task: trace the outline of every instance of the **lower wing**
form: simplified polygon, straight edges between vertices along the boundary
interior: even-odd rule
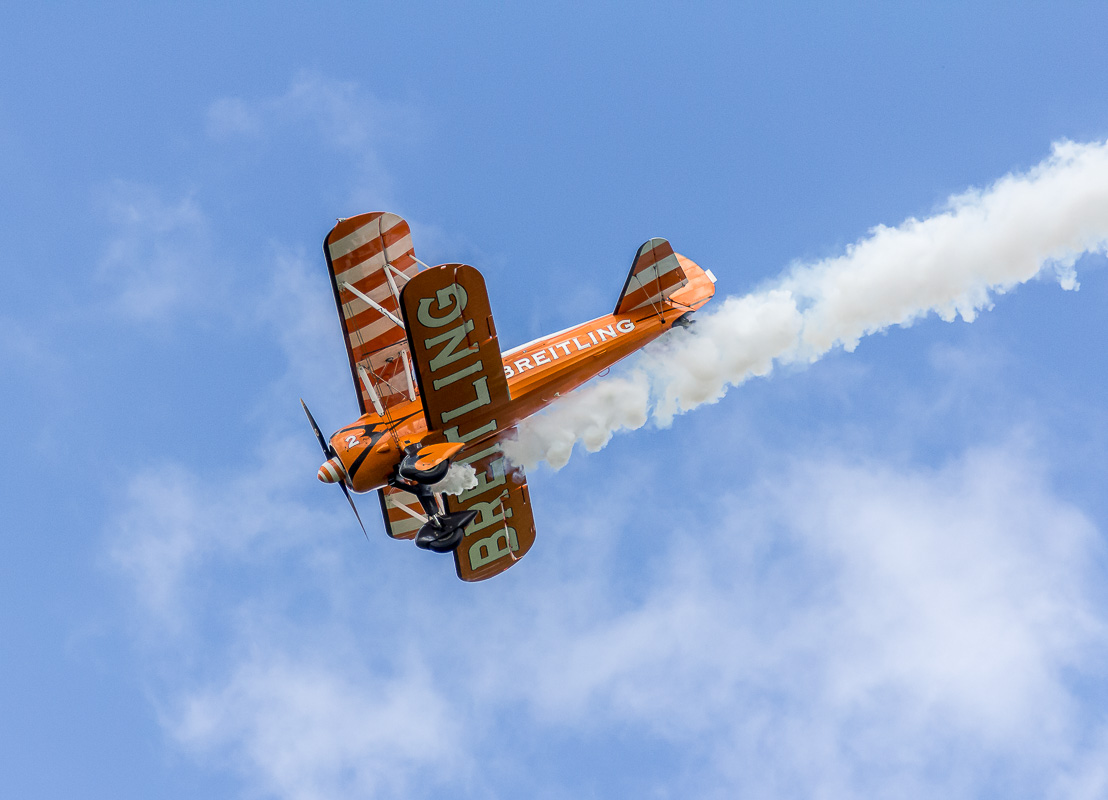
[[[463,450],[459,461],[475,468],[478,485],[457,496],[445,496],[449,511],[476,511],[477,517],[465,528],[465,535],[455,551],[455,563],[458,577],[466,581],[480,581],[500,573],[512,566],[529,551],[535,539],[535,528],[525,476],[522,470],[512,466],[501,449],[501,441],[514,435],[514,428],[502,434],[500,439],[472,445]]]

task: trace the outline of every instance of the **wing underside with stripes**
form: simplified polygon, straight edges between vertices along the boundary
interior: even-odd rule
[[[375,411],[379,414],[398,403],[416,399],[416,390],[408,344],[399,309],[400,292],[409,279],[420,271],[415,255],[408,223],[394,213],[374,212],[340,220],[325,239],[324,249],[361,411]]]
[[[387,534],[392,538],[401,539],[413,539],[424,522],[423,510],[417,498],[413,495],[400,489],[388,486],[378,490],[380,501]]]
[[[637,252],[626,283],[615,310],[615,314],[626,314],[645,307],[656,306],[689,282],[667,239],[653,238],[642,245]]]

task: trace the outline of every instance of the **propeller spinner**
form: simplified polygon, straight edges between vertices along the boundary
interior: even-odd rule
[[[337,457],[333,457],[324,463],[319,469],[317,473],[317,477],[321,482],[328,483],[344,483],[346,479],[346,472],[341,460]]]

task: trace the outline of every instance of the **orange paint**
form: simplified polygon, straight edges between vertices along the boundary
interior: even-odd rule
[[[535,533],[526,481],[521,471],[509,464],[498,446],[520,422],[662,335],[680,318],[705,304],[714,294],[714,282],[693,261],[674,253],[665,239],[653,239],[639,249],[615,312],[501,353],[483,278],[475,268],[455,263],[418,271],[407,223],[395,215],[376,213],[342,220],[332,231],[324,245],[362,415],[329,439],[348,487],[357,493],[379,490],[387,531],[395,538],[412,538],[419,526],[420,506],[412,495],[387,485],[409,444],[421,444],[417,467],[425,471],[447,459],[472,465],[478,474],[478,487],[445,499],[450,511],[477,511],[454,555],[458,573],[464,580],[481,580],[512,566],[532,545]],[[402,329],[345,286],[350,285],[404,322]]]

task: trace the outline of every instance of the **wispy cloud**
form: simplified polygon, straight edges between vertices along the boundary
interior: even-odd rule
[[[178,634],[211,606],[197,593],[196,578],[207,571],[260,562],[332,527],[334,521],[328,514],[315,511],[298,499],[303,471],[316,460],[309,436],[269,439],[255,456],[253,468],[206,481],[179,464],[170,462],[156,463],[132,477],[127,485],[123,509],[114,521],[111,548],[112,560],[132,580],[141,602],[142,613],[154,624],[152,630]]]
[[[713,782],[729,794],[977,796],[989,785],[987,765],[1004,762],[1043,790],[1103,721],[1081,705],[1070,680],[1077,674],[1102,682],[1108,676],[1098,667],[1108,647],[1102,583],[1106,573],[1102,538],[1088,520],[1053,494],[1039,465],[1016,447],[974,452],[938,471],[900,469],[890,465],[832,460],[803,462],[721,505],[722,514],[705,514],[703,504],[686,510],[696,531],[674,531],[643,601],[624,611],[596,585],[543,595],[530,638],[519,646],[511,669],[535,679],[524,700],[549,720],[646,726],[693,749],[707,748],[717,760]],[[945,774],[953,750],[962,750],[970,772]]]
[[[197,200],[191,194],[169,201],[156,188],[117,180],[104,194],[102,201],[111,231],[97,266],[97,279],[112,292],[112,304],[117,312],[136,321],[155,322],[177,314],[183,309],[191,309],[197,304],[206,305],[219,295],[220,276],[216,269],[208,221]]]
[[[281,95],[255,99],[224,97],[213,102],[207,111],[207,133],[214,138],[264,137],[277,128],[310,127],[315,137],[333,147],[348,150],[365,149],[371,142],[377,129],[381,126],[382,105],[353,82],[336,81],[314,72],[300,72],[294,77],[286,91]]]
[[[381,161],[379,150],[383,143],[412,140],[420,131],[415,112],[404,104],[386,102],[353,82],[334,80],[314,71],[302,71],[296,75],[282,94],[265,97],[224,97],[213,102],[207,112],[206,131],[217,142],[250,142],[254,146],[272,146],[291,137],[307,137],[313,148],[323,147],[340,153],[348,162],[352,207],[395,206],[391,198],[391,176]]]
[[[1108,645],[1102,583],[1106,576],[1102,538],[1086,517],[1055,494],[1041,465],[1025,449],[1014,446],[972,451],[937,471],[831,457],[799,461],[705,513],[703,505],[673,512],[697,518],[696,531],[674,529],[664,536],[631,593],[616,577],[622,552],[635,537],[597,506],[597,532],[618,541],[592,553],[592,570],[573,573],[559,567],[558,549],[586,544],[571,538],[531,557],[548,559],[519,582],[457,588],[444,563],[429,581],[399,542],[370,577],[334,561],[333,549],[293,533],[314,515],[286,500],[252,533],[237,533],[253,504],[236,510],[231,493],[199,480],[196,505],[206,509],[208,523],[197,526],[194,510],[181,511],[179,525],[202,534],[208,555],[167,582],[159,559],[123,562],[135,581],[140,606],[161,614],[167,591],[193,599],[173,605],[188,618],[218,595],[221,612],[237,620],[230,641],[170,683],[168,728],[184,745],[201,754],[233,753],[232,764],[253,785],[282,797],[307,798],[340,791],[367,797],[391,795],[399,778],[416,797],[450,775],[473,772],[478,754],[496,746],[496,729],[523,726],[539,737],[561,730],[637,730],[639,737],[676,744],[700,773],[705,793],[935,796],[977,796],[990,786],[990,765],[1004,763],[1037,792],[1047,790],[1064,767],[1085,782],[1097,779],[1081,755],[1103,722],[1079,701],[1071,680],[1105,681],[1099,665]],[[274,592],[269,572],[289,557],[332,566]],[[258,572],[240,591],[211,588],[230,561]],[[330,601],[307,612],[292,612],[287,594],[317,592],[322,578]],[[454,741],[448,764],[428,759],[418,740],[433,749]],[[156,539],[179,524],[163,518],[144,535]],[[276,563],[250,554],[263,541]],[[234,486],[264,480],[262,468]],[[161,644],[171,652],[186,641],[169,638]],[[565,518],[543,533],[558,538]],[[965,770],[948,769],[955,750]],[[131,527],[127,541],[140,544],[143,536]]]
[[[233,321],[253,312],[260,283],[264,292],[271,281],[289,279],[288,261],[304,257],[268,230],[229,224],[210,209],[213,186],[197,183],[185,191],[118,179],[103,189],[97,202],[108,226],[96,267],[96,280],[111,293],[107,304],[126,318],[145,323],[163,322],[201,311],[233,317]],[[350,166],[340,190],[351,194],[350,209],[372,208],[388,199],[390,179],[379,158],[380,143],[401,130],[408,136],[414,128],[411,110],[399,104],[385,104],[353,83],[333,80],[312,71],[296,74],[283,94],[258,98],[224,97],[212,103],[206,117],[207,136],[221,143],[248,141],[271,148],[266,159],[302,161],[304,149],[337,149]],[[278,301],[274,295],[266,299],[268,305]],[[314,253],[312,267],[318,273]]]
[[[403,673],[389,677],[359,667],[336,665],[324,652],[297,659],[280,650],[262,650],[241,662],[221,682],[184,698],[177,718],[171,724],[173,734],[181,744],[199,756],[241,771],[251,784],[267,794],[292,800],[319,800],[336,796],[355,797],[401,796],[417,776],[423,786],[437,784],[458,771],[461,733],[457,712],[437,689],[431,673],[411,663]]]
[[[16,321],[0,314],[0,357],[8,360],[40,366],[47,361],[49,354],[42,337],[33,335],[26,327],[25,323]]]

